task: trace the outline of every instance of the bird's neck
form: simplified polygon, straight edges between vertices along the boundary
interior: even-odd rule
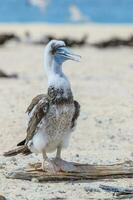
[[[60,60],[53,59],[50,61],[48,60],[50,59],[46,60],[45,67],[46,72],[48,77],[48,87],[54,87],[56,89],[62,89],[64,90],[69,89],[71,88],[70,83],[66,76],[65,75],[62,70],[62,62],[60,62]]]
[[[54,60],[53,61],[51,64],[51,66],[47,66],[48,85],[48,94],[49,94],[55,98],[56,98],[56,101],[58,98],[58,101],[65,101],[63,100],[67,101],[68,99],[68,101],[73,99],[73,97],[72,95],[70,83],[68,79],[65,75],[62,70],[62,63],[58,62]]]

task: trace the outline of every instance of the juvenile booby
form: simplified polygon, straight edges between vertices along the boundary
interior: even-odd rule
[[[48,89],[47,94],[41,94],[35,97],[27,109],[27,111],[29,118],[27,133],[26,139],[21,142],[16,146],[20,146],[15,149],[8,152],[4,153],[5,156],[12,156],[21,153],[25,155],[32,153],[42,153],[43,156],[42,169],[47,171],[50,170],[57,171],[57,166],[61,161],[61,151],[63,147],[67,147],[70,135],[76,126],[76,122],[80,112],[80,106],[78,102],[74,100],[72,92],[70,83],[68,79],[62,70],[62,64],[67,60],[73,60],[78,61],[80,60],[80,56],[74,54],[68,49],[63,41],[57,40],[51,40],[45,48],[44,55],[44,64],[48,79]],[[47,153],[55,151],[57,148],[56,158],[55,156],[54,162],[47,157]]]

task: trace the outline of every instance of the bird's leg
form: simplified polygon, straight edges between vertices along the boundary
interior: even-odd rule
[[[43,160],[47,160],[48,158],[46,152],[47,151],[43,151]]]
[[[61,155],[62,145],[60,145],[57,147],[57,151],[56,156],[54,162],[56,164],[58,171],[72,171],[74,166],[73,165],[73,164],[62,159],[61,160]]]
[[[56,165],[53,161],[54,160],[50,160],[47,156],[46,151],[43,151],[42,154],[43,154],[42,169],[44,171],[52,173],[56,173],[58,171],[58,167]]]
[[[57,148],[56,158],[57,160],[61,159],[61,152],[62,148],[60,144]]]
[[[45,170],[45,163],[48,158],[46,152],[47,151],[43,151],[42,153],[43,157],[42,166],[42,170],[46,171]]]
[[[59,163],[64,162],[65,162],[62,158],[61,160],[61,155],[62,145],[60,144],[57,148],[56,157],[55,158],[55,162],[59,162],[57,163],[61,162]]]

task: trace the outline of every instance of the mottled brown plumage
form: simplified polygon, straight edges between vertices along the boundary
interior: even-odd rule
[[[36,97],[32,100],[32,101],[29,107],[31,108],[32,107],[31,111],[28,111],[29,113],[30,114],[34,108],[35,108],[34,112],[30,118],[28,125],[27,132],[26,143],[28,143],[32,138],[36,132],[35,132],[37,128],[37,126],[45,115],[47,114],[49,106],[49,101],[46,95],[40,95]],[[27,109],[29,110],[29,108]]]
[[[73,102],[74,103],[75,111],[72,120],[71,124],[71,128],[74,128],[76,124],[77,119],[80,113],[80,106],[78,102],[77,101],[73,101],[73,98],[70,91],[70,96],[67,98],[66,99],[62,98],[62,91],[54,89],[54,87],[50,87],[48,90],[48,94],[47,95],[43,94],[38,95],[35,97],[33,99],[28,107],[26,112],[30,115],[32,112],[32,116],[30,118],[27,129],[27,135],[25,139],[16,145],[19,146],[21,146],[17,148],[8,152],[6,152],[5,151],[4,156],[11,156],[16,155],[20,153],[27,155],[31,153],[32,152],[28,149],[27,144],[33,137],[36,133],[37,126],[38,126],[41,121],[47,114],[49,107],[51,104],[55,104],[62,105],[68,103],[68,104]],[[57,97],[58,95],[58,99],[56,99]],[[34,113],[33,111],[34,109]]]
[[[74,101],[75,110],[72,120],[71,128],[74,128],[76,124],[75,124],[80,114],[80,104],[76,101]]]
[[[38,95],[32,99],[32,101],[28,107],[26,111],[26,113],[28,113],[29,114],[37,103],[42,99],[40,98],[47,96],[43,94],[40,94]]]
[[[34,108],[35,110],[31,118],[30,119],[27,130],[26,144],[29,140],[31,140],[35,133],[37,126],[45,115],[47,114],[50,104],[54,104],[55,103],[59,105],[62,104],[60,105],[67,103],[74,102],[75,110],[72,120],[72,122],[71,127],[73,128],[78,117],[80,112],[80,106],[78,102],[77,101],[73,101],[72,95],[70,92],[71,96],[66,99],[62,98],[61,97],[62,93],[63,92],[55,89],[53,88],[55,87],[50,87],[48,90],[48,95],[42,94],[39,95],[34,98],[33,99],[27,110],[27,112],[30,114]],[[57,98],[58,95],[58,100]]]

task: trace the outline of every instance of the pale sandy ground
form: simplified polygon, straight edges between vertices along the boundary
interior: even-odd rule
[[[68,149],[63,151],[63,158],[71,161],[75,161],[100,164],[104,164],[117,163],[133,159],[133,49],[129,48],[116,48],[101,50],[91,47],[84,47],[80,48],[75,48],[74,51],[82,56],[82,63],[67,62],[63,68],[70,79],[75,97],[81,103],[81,115],[76,130],[72,135],[71,141]],[[32,97],[40,93],[45,93],[47,88],[47,79],[43,69],[43,47],[16,43],[11,42],[4,47],[0,48],[0,68],[10,73],[15,72],[19,75],[19,80],[0,79],[0,153],[15,147],[16,143],[25,137],[26,122],[25,113],[26,108],[31,101]],[[0,192],[10,200],[38,200],[49,199],[57,197],[69,199],[113,199],[111,194],[102,192],[86,192],[84,187],[98,188],[99,184],[103,182],[98,181],[94,182],[90,181],[85,183],[39,183],[17,180],[10,180],[5,178],[4,173],[9,171],[14,168],[24,166],[29,162],[35,162],[40,159],[40,156],[31,155],[27,157],[19,156],[15,158],[5,158],[0,155]],[[31,31],[34,37],[38,37],[45,33],[51,33],[57,36],[71,36],[79,38],[86,33],[90,35],[90,42],[114,36],[119,36],[126,37],[133,33],[133,26],[115,26],[93,25],[74,26],[22,25],[0,25],[0,32],[12,31],[16,31],[19,35],[23,36],[25,30]],[[105,181],[104,183],[111,185],[133,186],[133,179],[124,179],[124,180]]]

